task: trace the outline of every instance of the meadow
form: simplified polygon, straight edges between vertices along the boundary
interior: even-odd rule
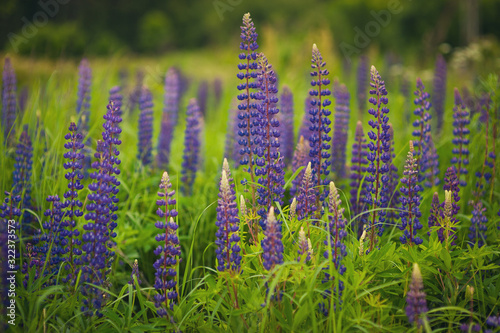
[[[380,332],[500,332],[500,204],[498,159],[500,106],[500,84],[493,65],[485,62],[481,68],[458,69],[440,55],[431,63],[420,63],[417,55],[402,63],[375,51],[348,62],[333,51],[331,34],[318,30],[303,40],[282,41],[269,27],[255,27],[247,14],[227,49],[207,49],[202,52],[179,52],[160,58],[111,57],[53,61],[4,55],[3,60],[2,128],[0,161],[2,198],[1,215],[1,329],[10,332]],[[15,297],[9,295],[8,271],[16,270]],[[15,298],[15,312],[7,307]]]

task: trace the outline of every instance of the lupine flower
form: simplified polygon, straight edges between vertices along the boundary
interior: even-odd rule
[[[441,243],[444,242],[444,236],[443,231],[444,231],[442,227],[441,222],[444,216],[443,209],[439,200],[439,197],[437,192],[433,193],[433,198],[431,203],[430,214],[428,220],[428,225],[430,230],[433,227],[439,227],[437,231],[438,237],[438,238]],[[430,232],[429,230],[428,235],[430,235],[431,231]]]
[[[495,151],[489,151],[489,115],[490,111],[489,104],[485,108],[485,113],[484,121],[485,129],[485,142],[484,146],[485,148],[483,164],[479,172],[479,169],[475,174],[477,178],[475,186],[475,190],[473,191],[474,197],[474,201],[478,202],[484,193],[484,183],[495,183],[491,181],[491,179],[495,169],[495,162],[496,156]]]
[[[217,269],[220,271],[229,271],[235,273],[239,273],[240,269],[241,257],[240,253],[241,249],[239,245],[240,239],[238,234],[239,228],[238,208],[237,207],[235,194],[229,183],[226,171],[223,169],[220,184],[220,188],[217,211],[217,220],[216,224],[218,228],[216,235],[217,239],[215,243],[218,247],[216,252],[218,263]]]
[[[138,153],[137,157],[142,163],[145,166],[152,162],[152,144],[153,122],[153,106],[152,95],[149,89],[144,88],[141,94],[139,107],[140,111],[138,129],[139,127],[138,144]]]
[[[291,161],[292,161],[294,148],[294,112],[293,95],[291,91],[288,86],[284,86],[281,94],[280,101],[280,116],[281,130],[282,132],[280,142],[280,155],[284,157],[285,165]]]
[[[121,132],[118,124],[123,120],[118,115],[120,111],[111,100],[107,107],[107,113],[103,117],[106,121],[103,125],[102,140],[98,140],[95,156],[96,160],[92,165],[95,171],[89,175],[93,182],[88,187],[92,193],[88,195],[85,218],[88,222],[83,228],[85,232],[82,237],[83,244],[82,249],[83,253],[79,260],[83,274],[83,281],[92,283],[100,286],[108,284],[106,277],[110,270],[115,254],[112,249],[115,245],[112,239],[117,236],[114,230],[117,225],[116,221],[118,217],[116,213],[118,200],[116,196],[119,191],[118,187],[120,184],[115,175],[119,175],[120,171],[118,167],[121,162],[118,157],[119,153],[118,147],[122,142],[117,138]],[[82,312],[86,312],[90,316],[96,309],[96,316],[101,316],[100,310],[104,300],[102,291],[96,287],[85,286],[81,291],[86,297],[83,302]]]
[[[122,116],[122,112],[123,96],[121,93],[122,88],[120,87],[122,86],[115,86],[111,88],[109,92],[109,101],[113,101],[114,105],[118,108],[120,109],[119,116]]]
[[[463,102],[459,93],[458,89],[454,89],[455,96],[454,118],[453,126],[454,126],[453,132],[454,136],[452,143],[457,146],[452,151],[455,156],[451,159],[451,163],[456,165],[456,171],[460,186],[465,187],[466,185],[466,181],[460,179],[460,175],[467,175],[468,171],[466,167],[469,163],[468,157],[469,151],[467,148],[469,141],[468,136],[470,132],[466,126],[470,124],[469,114],[464,103]]]
[[[376,119],[370,119],[369,124],[372,128],[368,133],[371,142],[367,145],[370,151],[367,156],[368,163],[366,181],[367,182],[365,203],[374,210],[368,220],[367,226],[370,230],[370,252],[375,244],[375,238],[376,230],[375,226],[379,227],[384,225],[386,213],[384,210],[376,211],[377,208],[383,208],[388,199],[383,196],[384,191],[383,187],[388,185],[386,174],[389,172],[391,155],[389,151],[390,147],[390,140],[388,119],[387,115],[389,110],[386,106],[388,102],[387,93],[384,83],[374,65],[371,69],[370,95],[375,97],[370,97],[369,102],[376,108],[370,108],[368,113]]]
[[[259,113],[256,109],[256,105],[253,101],[255,100],[255,94],[251,91],[257,88],[257,83],[253,82],[258,77],[256,72],[257,66],[256,60],[257,56],[256,51],[258,47],[257,40],[257,34],[249,12],[243,16],[243,23],[240,36],[242,40],[239,48],[243,51],[239,55],[239,59],[244,62],[238,64],[238,70],[242,71],[237,74],[238,79],[244,81],[236,87],[242,92],[237,97],[240,102],[238,106],[239,113],[238,117],[239,121],[238,127],[239,143],[241,147],[240,152],[240,165],[243,166],[245,171],[249,172],[252,183],[255,183],[254,166],[254,159],[253,154],[255,137],[259,120]],[[255,206],[255,187],[251,185],[253,203]],[[244,179],[242,183],[247,182]]]
[[[298,138],[302,137],[306,140],[308,149],[309,149],[309,139],[313,133],[312,129],[311,131],[311,126],[309,110],[311,105],[311,102],[313,98],[308,94],[305,101],[305,112],[302,119],[301,125],[299,131]]]
[[[283,263],[283,254],[284,248],[282,242],[282,238],[281,227],[279,223],[276,219],[274,213],[274,207],[271,206],[268,214],[266,224],[266,228],[264,231],[264,238],[261,242],[263,253],[262,255],[264,268],[268,271],[270,271],[274,269],[276,265]]]
[[[187,195],[192,195],[193,186],[196,175],[198,169],[200,148],[200,134],[202,127],[203,119],[198,106],[196,99],[191,99],[187,108],[186,128],[185,133],[182,169],[182,192]]]
[[[399,181],[398,168],[394,165],[393,160],[395,158],[394,149],[394,134],[392,124],[389,123],[389,131],[388,129],[389,137],[389,159],[387,163],[389,170],[386,175],[386,180],[385,184],[382,188],[381,198],[383,198],[383,208],[388,208],[386,211],[386,219],[384,224],[379,225],[378,231],[379,229],[378,235],[381,237],[387,225],[391,226],[396,224],[397,214],[395,210],[399,202],[399,198],[400,192],[396,191]]]
[[[162,116],[160,132],[158,140],[158,146],[157,163],[159,167],[164,169],[168,166],[170,158],[171,146],[174,130],[178,120],[180,97],[181,91],[179,74],[174,68],[170,68],[166,74],[164,88],[165,92],[164,97],[164,107]]]
[[[323,255],[326,260],[331,260],[334,265],[336,271],[341,275],[345,274],[346,269],[342,262],[343,258],[348,254],[343,240],[347,235],[347,231],[345,230],[347,222],[343,215],[344,210],[341,206],[341,200],[334,182],[330,182],[329,188],[328,213],[329,222],[326,225],[328,233],[327,238],[324,243],[327,248]],[[344,285],[342,281],[338,281],[338,287],[334,287],[333,292],[337,298],[335,304],[342,304],[341,296],[344,289]],[[323,283],[335,279],[330,274],[327,266]],[[323,304],[319,308],[326,316],[329,312],[328,307]],[[332,294],[332,290],[327,290],[324,296],[325,298]]]
[[[413,114],[417,117],[413,124],[415,128],[412,134],[415,139],[413,142],[415,148],[415,152],[414,156],[417,161],[417,165],[419,172],[419,176],[418,183],[423,184],[430,158],[430,149],[429,145],[431,126],[429,122],[431,120],[431,116],[428,111],[431,107],[431,103],[427,100],[430,98],[430,94],[425,91],[425,87],[419,77],[416,82],[417,89],[414,93],[415,96],[414,103],[416,107]]]
[[[21,118],[26,109],[27,104],[28,100],[28,89],[27,87],[23,87],[20,92],[19,97],[18,95],[19,114]]]
[[[407,300],[406,312],[409,322],[419,327],[423,326],[423,321],[426,317],[426,312],[428,311],[426,299],[426,295],[423,289],[423,281],[420,269],[417,263],[414,263],[413,268],[412,278],[406,300]]]
[[[305,171],[305,168],[309,160],[308,155],[309,157],[309,149],[308,144],[302,135],[300,137],[294,152],[292,163],[292,169],[293,175],[300,167],[304,167],[303,168],[292,182],[292,185],[290,190],[290,194],[293,198],[297,192]]]
[[[28,125],[25,125],[20,137],[16,150],[13,178],[13,196],[22,195],[22,209],[28,209],[31,208],[31,183],[30,183],[32,172],[32,164],[33,150],[31,138],[28,132]],[[34,231],[31,225],[31,215],[28,211],[24,210],[22,221],[22,231],[32,235]]]
[[[367,151],[366,138],[365,138],[361,121],[357,122],[354,142],[352,146],[351,168],[350,177],[351,181],[350,183],[351,191],[350,189],[351,215],[353,219],[364,211],[364,203],[363,199],[366,195],[366,183],[363,179],[366,171],[366,165],[368,162],[366,158],[368,153]],[[367,222],[367,217],[366,215],[359,220],[357,231],[358,238],[363,230],[363,224]]]
[[[301,185],[298,191],[297,204],[297,216],[299,220],[302,220],[311,218],[316,210],[316,200],[313,180],[312,175],[311,162],[309,162],[305,171],[302,181]],[[308,233],[310,237],[309,226],[308,222]]]
[[[357,98],[359,114],[361,115],[365,112],[366,108],[366,92],[368,89],[368,74],[369,76],[368,67],[368,57],[364,55],[360,57],[357,70]]]
[[[429,134],[428,148],[429,150],[429,156],[427,160],[427,164],[425,168],[426,170],[424,179],[425,179],[424,186],[429,187],[436,186],[440,184],[439,173],[440,172],[439,167],[439,157],[436,150],[433,139],[431,134]]]
[[[259,144],[254,147],[255,163],[255,176],[259,177],[258,182],[261,186],[257,187],[258,197],[257,202],[259,205],[258,213],[261,218],[260,225],[265,230],[265,223],[269,209],[274,202],[278,202],[282,205],[282,200],[284,191],[283,187],[285,183],[284,178],[284,168],[283,157],[280,157],[279,152],[280,144],[279,140],[280,134],[280,124],[277,117],[279,110],[276,106],[278,99],[276,96],[277,92],[276,84],[276,77],[274,71],[264,55],[260,54],[258,60],[258,68],[257,68],[259,92],[255,94],[255,99],[260,101],[257,105],[257,109],[260,114],[260,122],[258,128],[258,139],[254,142]]]
[[[336,173],[337,178],[344,178],[346,174],[345,166],[346,162],[346,148],[348,135],[347,132],[349,126],[350,110],[350,95],[346,87],[343,83],[339,88],[334,90],[334,96],[336,101],[334,130],[332,144],[332,171]]]
[[[303,261],[308,262],[311,260],[311,255],[309,246],[308,239],[305,234],[304,228],[302,226],[299,232],[298,246],[300,248],[297,250],[298,254],[297,261],[301,261],[304,254],[306,255],[305,260]]]
[[[225,144],[224,151],[224,156],[228,156],[233,162],[239,163],[239,157],[240,159],[239,150],[240,148],[237,137],[238,129],[238,112],[235,104],[232,103],[228,113],[228,124],[226,134]]]
[[[328,117],[332,114],[327,107],[332,103],[328,98],[331,94],[330,90],[326,87],[330,84],[330,80],[325,76],[329,75],[329,71],[325,69],[326,63],[324,62],[320,52],[315,44],[313,44],[312,51],[312,70],[311,75],[313,79],[311,82],[312,89],[308,93],[312,97],[309,111],[311,124],[310,129],[312,133],[309,138],[310,148],[309,155],[311,159],[311,163],[313,178],[316,188],[316,203],[317,215],[319,216],[321,212],[321,206],[320,201],[323,201],[328,191],[323,191],[322,185],[327,185],[328,181],[326,178],[330,172],[329,167],[330,163],[330,145],[331,137],[329,133],[331,120]]]
[[[292,203],[290,204],[289,217],[289,221],[293,221],[297,215],[297,201],[295,197],[292,199]]]
[[[454,167],[449,167],[446,172],[444,182],[444,190],[449,192],[450,199],[445,198],[445,202],[441,204],[444,208],[444,212],[445,218],[449,219],[449,223],[455,226],[459,222],[456,216],[461,208],[458,204],[460,199],[459,192],[460,190],[458,178]],[[444,236],[445,240],[451,240],[453,245],[453,241],[455,237],[451,230],[456,231],[456,227],[452,227],[450,231],[449,229]],[[450,228],[450,225],[446,225],[446,227]]]
[[[207,101],[208,95],[208,85],[207,81],[203,80],[200,84],[198,88],[197,96],[197,100],[199,105],[200,111],[203,116],[206,116]]]
[[[64,197],[66,200],[64,203],[65,209],[65,213],[64,217],[67,224],[68,231],[69,251],[69,258],[68,263],[70,266],[71,271],[68,276],[68,280],[72,278],[75,267],[73,266],[76,262],[74,258],[83,254],[79,248],[81,244],[79,237],[80,233],[76,227],[76,219],[84,215],[80,209],[84,206],[78,197],[78,191],[82,190],[84,186],[80,183],[83,178],[82,169],[82,161],[85,157],[81,151],[85,147],[82,143],[83,135],[79,133],[75,123],[71,122],[69,129],[69,133],[65,135],[65,139],[69,141],[63,145],[68,150],[64,154],[64,158],[68,161],[63,164],[65,170],[67,170],[65,177],[68,182],[68,191],[65,192]]]
[[[213,83],[214,90],[215,106],[216,107],[218,107],[219,106],[222,95],[222,81],[220,78],[216,78]]]
[[[76,109],[79,119],[78,123],[78,127],[86,134],[89,130],[90,108],[91,89],[92,71],[89,63],[87,59],[83,58],[80,63],[78,69],[79,73],[78,92],[78,96]]]
[[[134,289],[135,289],[134,275],[136,277],[138,285],[140,285],[142,281],[140,279],[139,267],[137,258],[136,258],[132,267],[131,280],[128,281],[128,284],[133,285]]]
[[[136,84],[129,96],[129,113],[132,113],[135,109],[139,102],[143,85],[144,78],[145,74],[142,70],[137,70],[136,75]]]
[[[410,148],[404,169],[404,177],[400,179],[402,185],[400,189],[401,195],[400,197],[401,207],[399,215],[401,219],[401,226],[398,227],[404,232],[400,239],[403,244],[407,244],[411,246],[414,244],[418,245],[422,243],[422,239],[417,236],[417,231],[423,228],[419,220],[421,216],[420,207],[420,194],[421,188],[418,184],[418,171],[417,161],[413,154],[414,150],[413,143],[414,142],[410,141]]]
[[[176,291],[177,279],[177,267],[180,260],[180,251],[179,240],[177,234],[178,227],[173,218],[175,218],[178,214],[175,208],[176,202],[174,197],[175,191],[171,189],[172,185],[167,172],[164,172],[160,183],[158,195],[160,198],[157,202],[158,207],[157,214],[160,220],[156,222],[155,226],[163,232],[156,236],[156,241],[164,244],[159,246],[155,249],[154,254],[159,257],[155,262],[153,266],[156,270],[154,287],[159,293],[154,296],[157,313],[160,317],[164,317],[168,315],[167,309],[172,310],[178,296]]]
[[[488,219],[485,214],[486,208],[484,208],[481,201],[479,201],[474,204],[472,213],[471,224],[469,228],[469,239],[472,245],[477,242],[478,247],[482,247],[485,243]]]
[[[486,321],[486,325],[490,327],[491,328],[499,328],[500,326],[500,315],[496,315],[498,316],[489,316]],[[488,329],[484,331],[486,332],[484,333],[491,333],[497,331]]]
[[[447,67],[446,62],[442,55],[440,53],[437,58],[436,63],[434,75],[433,95],[432,104],[433,104],[437,120],[437,130],[441,131],[443,123],[444,115],[444,108],[446,96]]]
[[[4,139],[6,142],[8,137],[13,138],[15,137],[15,131],[14,126],[16,118],[16,111],[17,103],[16,98],[17,82],[15,72],[9,57],[5,58],[2,80],[2,125],[4,132]]]

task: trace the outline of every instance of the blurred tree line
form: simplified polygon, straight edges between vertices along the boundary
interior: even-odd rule
[[[355,45],[359,39],[359,31],[366,32],[365,28],[371,29],[370,43],[375,43],[382,48],[398,53],[423,50],[431,53],[441,44],[446,42],[452,46],[464,45],[483,35],[491,35],[498,39],[500,35],[500,26],[497,22],[496,14],[500,13],[500,0],[436,0],[432,1],[390,0],[229,0],[108,0],[2,0],[0,7],[0,47],[7,52],[50,57],[91,55],[106,55],[118,52],[156,54],[172,50],[196,48],[210,46],[226,46],[238,38],[242,14],[250,11],[259,31],[264,26],[270,26],[279,33],[305,37],[310,30],[328,27],[333,33],[334,43],[340,51],[342,42],[363,51]],[[392,5],[402,10],[390,14],[389,20],[381,21],[379,33],[374,25],[376,13],[387,10]]]

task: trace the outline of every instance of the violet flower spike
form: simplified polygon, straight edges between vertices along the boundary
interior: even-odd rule
[[[313,215],[316,210],[316,199],[313,180],[312,175],[311,162],[309,162],[303,176],[301,185],[298,191],[297,204],[297,214],[298,220],[307,220],[313,217]],[[307,227],[308,235],[310,238],[309,222],[307,222]]]
[[[413,267],[412,278],[406,300],[407,300],[406,312],[409,322],[419,327],[423,326],[423,321],[426,317],[426,312],[428,311],[426,299],[426,295],[423,289],[423,281],[420,269],[417,263],[414,263]]]
[[[302,181],[304,174],[306,166],[309,160],[309,146],[308,141],[304,140],[304,136],[300,136],[296,147],[294,153],[292,161],[292,171],[293,175],[300,167],[304,167],[303,168],[292,182],[292,185],[290,190],[290,194],[292,198],[295,196]]]
[[[23,216],[21,222],[22,232],[32,236],[35,230],[31,224],[32,216],[26,209],[31,209],[31,180],[33,160],[33,147],[30,135],[28,129],[28,125],[24,125],[23,131],[21,135],[15,151],[15,159],[13,177],[13,187],[12,196],[22,196],[22,202],[21,207],[23,210]]]
[[[447,67],[446,62],[442,55],[439,54],[436,61],[434,76],[433,87],[433,94],[432,103],[434,106],[434,110],[437,117],[437,129],[439,133],[442,128],[444,117],[444,110],[446,95],[447,73]]]
[[[139,108],[140,109],[138,129],[139,134],[138,135],[138,151],[137,158],[141,161],[144,166],[149,165],[152,161],[152,145],[153,123],[153,102],[152,95],[149,89],[144,88],[141,93]]]
[[[485,216],[486,209],[483,205],[481,201],[479,201],[474,204],[472,213],[471,224],[469,228],[469,232],[468,236],[470,241],[471,246],[477,243],[478,247],[482,247],[486,242],[486,236],[488,219],[486,215]]]
[[[160,220],[156,222],[155,226],[163,232],[155,237],[156,241],[164,245],[160,245],[154,250],[154,254],[159,257],[155,262],[153,266],[156,270],[154,287],[159,293],[154,296],[157,313],[160,317],[168,316],[172,322],[174,320],[167,310],[173,310],[173,306],[177,301],[178,295],[176,290],[177,280],[176,282],[177,270],[181,255],[179,241],[177,234],[178,227],[173,218],[177,217],[178,213],[175,208],[176,203],[175,196],[175,191],[171,189],[172,185],[167,172],[164,172],[160,183],[158,195],[161,198],[157,200],[158,208],[156,212]]]
[[[142,282],[140,279],[139,266],[138,261],[136,258],[132,266],[131,280],[128,281],[128,284],[132,285],[134,289],[136,288],[134,280],[134,276],[136,277],[138,285],[139,283],[139,286]]]
[[[386,181],[382,187],[381,198],[382,208],[388,208],[385,212],[385,222],[379,225],[378,231],[378,235],[382,236],[386,226],[396,225],[397,213],[395,210],[399,201],[400,192],[396,190],[399,183],[399,179],[398,170],[392,161],[395,157],[394,150],[395,141],[394,140],[394,134],[392,124],[389,123],[389,128],[388,132],[389,136],[389,159],[387,163],[389,169],[385,177]]]
[[[334,132],[332,142],[332,171],[336,173],[337,178],[344,178],[346,175],[345,164],[346,166],[346,149],[348,136],[347,132],[349,127],[350,109],[350,95],[346,87],[343,83],[334,92],[334,96],[336,101],[335,112]]]
[[[438,194],[439,193],[435,192],[432,199],[428,221],[429,230],[433,227],[438,227],[437,232],[439,241],[442,243],[444,242],[444,236],[443,232],[444,230],[441,223],[444,217],[443,207],[441,205]],[[429,231],[428,234],[429,235],[432,233]]]
[[[356,79],[357,77],[357,95],[358,111],[361,116],[366,109],[366,92],[368,88],[369,79],[368,81],[369,74],[368,67],[368,59],[366,55],[360,57],[358,64],[357,73]]]
[[[466,185],[466,181],[461,179],[460,175],[467,175],[468,171],[466,167],[469,163],[468,157],[469,151],[467,147],[469,143],[468,136],[470,132],[467,126],[470,123],[469,114],[463,101],[457,89],[455,87],[455,105],[453,119],[454,117],[453,126],[454,126],[453,133],[454,137],[452,142],[456,147],[452,151],[455,156],[451,159],[451,163],[455,165],[458,180],[460,186],[465,187]]]
[[[280,141],[280,155],[284,157],[285,165],[292,161],[294,149],[294,112],[293,95],[291,91],[288,86],[284,86],[280,98],[280,114],[279,112],[282,133]]]
[[[357,122],[354,142],[352,146],[351,168],[350,177],[351,180],[350,185],[351,189],[350,192],[351,200],[350,198],[351,208],[351,218],[353,219],[360,215],[364,210],[365,203],[363,198],[367,195],[366,190],[366,181],[363,180],[368,162],[366,158],[368,153],[367,150],[366,138],[365,138],[361,121]],[[363,225],[367,223],[368,215],[364,214],[359,218],[357,229],[358,238],[363,231]]]
[[[200,135],[203,125],[203,119],[198,106],[196,99],[191,99],[187,108],[187,113],[183,155],[182,170],[182,185],[181,190],[186,195],[191,195],[193,191],[193,186],[199,165],[200,151],[200,147],[201,143],[200,139]]]
[[[310,129],[312,133],[309,139],[311,149],[309,155],[311,159],[313,178],[316,188],[316,207],[317,211],[316,215],[318,219],[321,214],[322,203],[327,194],[327,190],[323,190],[323,185],[327,185],[328,181],[327,177],[329,173],[330,159],[330,145],[331,137],[329,133],[331,120],[329,118],[331,113],[327,107],[332,103],[328,98],[331,94],[330,90],[326,87],[330,84],[330,80],[325,77],[329,75],[329,71],[325,69],[326,63],[324,62],[320,52],[315,44],[313,44],[312,51],[312,70],[311,75],[313,79],[311,82],[312,89],[308,93],[312,97],[309,111],[311,124]]]
[[[264,238],[261,242],[263,253],[262,255],[264,268],[268,271],[272,271],[275,267],[275,266],[283,263],[283,255],[284,249],[282,241],[281,226],[275,217],[274,212],[274,207],[270,207],[266,223],[266,228],[264,231]]]

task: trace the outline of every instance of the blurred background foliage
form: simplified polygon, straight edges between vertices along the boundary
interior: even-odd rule
[[[370,40],[369,46],[397,54],[407,54],[413,52],[433,58],[436,52],[445,45],[452,48],[466,45],[485,37],[496,42],[500,37],[500,28],[496,16],[500,11],[500,0],[436,0],[432,1],[390,0],[216,0],[185,0],[181,1],[165,0],[41,0],[35,1],[3,0],[0,9],[0,48],[7,52],[14,52],[23,55],[54,58],[66,57],[99,56],[114,54],[136,54],[157,55],[179,50],[189,50],[208,47],[217,48],[234,45],[239,37],[237,32],[243,13],[250,12],[262,36],[263,29],[271,31],[276,41],[284,40],[290,42],[303,40],[310,37],[311,31],[329,30],[333,52],[341,52],[340,46],[343,41],[354,46],[355,26],[364,31],[368,22],[375,20],[371,11],[387,10],[391,4],[396,4],[402,11],[391,15],[389,24]]]

